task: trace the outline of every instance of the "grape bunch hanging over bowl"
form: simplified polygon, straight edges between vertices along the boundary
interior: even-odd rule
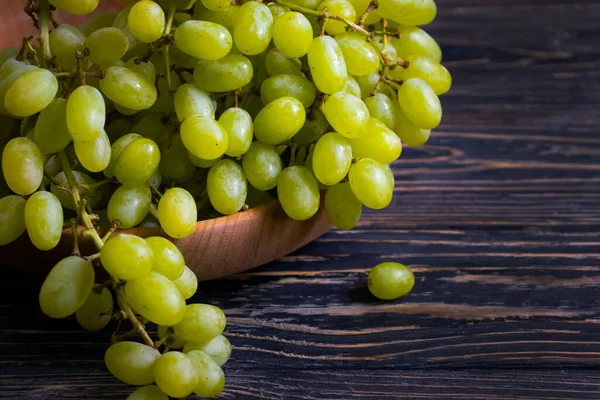
[[[303,222],[314,217],[323,201],[330,223],[341,229],[352,229],[359,221],[364,206],[376,210],[388,207],[394,195],[394,176],[389,165],[401,156],[403,145],[422,146],[443,118],[439,97],[451,88],[451,75],[441,63],[441,51],[435,40],[421,27],[434,20],[437,10],[434,0],[277,0],[272,2],[217,0],[144,0],[127,2],[120,11],[99,13],[99,0],[28,0],[24,9],[38,33],[23,38],[21,47],[0,50],[0,143],[2,147],[2,177],[0,181],[0,246],[7,246],[25,234],[37,249],[50,252],[59,244],[64,228],[73,230],[72,254],[55,264],[40,288],[40,309],[51,318],[74,317],[85,330],[99,331],[111,323],[119,325],[105,354],[106,368],[124,383],[141,386],[129,396],[130,400],[181,398],[193,394],[211,398],[224,390],[225,376],[221,367],[229,358],[232,346],[223,334],[227,321],[222,310],[209,304],[185,304],[196,292],[198,281],[174,241],[192,235],[197,221],[230,216],[277,199],[288,218]],[[55,22],[57,13],[92,15],[82,27]],[[131,228],[159,227],[163,235],[143,237],[132,234]],[[84,255],[78,243],[84,238],[93,242],[96,250]],[[149,324],[158,325],[157,338],[149,335]]]

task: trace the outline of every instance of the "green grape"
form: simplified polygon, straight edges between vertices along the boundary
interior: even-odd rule
[[[430,86],[426,82],[419,78],[411,78],[403,83],[398,92],[398,100],[405,115],[416,125],[423,129],[433,129],[439,125],[442,117],[442,108],[438,97]]]
[[[186,342],[184,341],[176,335],[171,327],[164,326],[160,325],[162,326],[158,326],[158,336],[162,341],[168,334],[169,338],[164,342],[172,349],[176,349],[183,348]]]
[[[228,54],[232,47],[233,41],[231,34],[225,27],[214,22],[191,20],[185,22],[179,26],[175,32],[175,43],[178,49],[184,53],[199,59],[210,60],[218,60]]]
[[[383,300],[394,300],[404,296],[410,292],[414,286],[414,274],[410,269],[402,264],[391,262],[385,262],[376,266],[369,272],[368,279],[368,287],[371,293],[376,297]]]
[[[214,397],[221,393],[225,384],[225,376],[220,366],[207,354],[199,350],[194,350],[187,353],[187,356],[192,359],[199,376],[198,383],[193,392],[203,397]]]
[[[170,241],[161,237],[154,236],[155,237],[146,238],[146,242],[151,246],[154,253],[154,262],[153,271],[162,274],[170,280],[177,280],[182,274],[185,266],[185,262],[183,256],[178,248]]]
[[[382,164],[389,164],[398,159],[402,151],[402,144],[400,138],[390,129],[380,121],[374,118],[370,118],[365,127],[365,134],[358,138],[349,140],[352,147],[352,153],[354,157],[363,158],[370,158]]]
[[[410,56],[405,59],[410,64],[405,68],[396,68],[387,72],[392,77],[399,80],[406,81],[412,78],[419,78],[426,82],[434,91],[437,96],[442,95],[448,92],[452,84],[452,78],[448,70],[440,64],[433,61],[429,58],[421,56]]]
[[[390,44],[391,37],[387,37],[385,45],[385,49],[384,46],[383,35],[375,35],[369,42],[373,48],[383,55],[389,60],[393,62],[397,60],[397,53],[395,47]]]
[[[348,0],[352,5],[356,11],[357,15],[362,15],[369,5],[370,4],[370,0]]]
[[[128,50],[130,51],[138,47],[139,43],[137,39],[133,35],[130,30],[128,24],[129,14],[133,6],[128,6],[120,11],[115,18],[113,22],[112,27],[119,29],[122,33],[126,36],[128,44]]]
[[[46,154],[56,153],[62,150],[72,141],[67,126],[66,118],[67,100],[60,98],[56,98],[40,113],[35,125],[34,140],[42,152]]]
[[[431,134],[431,130],[423,129],[414,124],[404,113],[398,103],[398,106],[394,108],[394,114],[396,119],[395,132],[406,145],[413,147],[417,147],[421,146],[427,142]]]
[[[300,129],[303,125],[306,119],[305,110],[301,102],[293,97],[281,97],[267,104],[258,114],[255,119],[254,126],[254,133],[257,140],[265,144],[272,145],[277,145],[285,142],[292,138]]]
[[[107,69],[104,77],[100,82],[100,88],[106,97],[120,105],[133,110],[142,110],[150,108],[155,102],[157,98],[157,91],[154,82],[150,82],[142,75],[124,67],[112,66]]]
[[[369,112],[363,101],[357,97],[345,92],[339,92],[332,95],[325,101],[324,108],[324,113],[327,120],[337,133],[348,138],[356,138],[363,134],[365,125],[369,117]]]
[[[275,20],[273,27],[273,40],[276,47],[283,55],[289,58],[296,58],[301,57],[308,53],[313,39],[312,27],[308,19],[302,14],[298,12],[287,12]]]
[[[399,57],[405,59],[411,56],[418,56],[427,57],[436,62],[441,62],[442,58],[442,53],[440,47],[437,43],[427,32],[420,28],[415,26],[402,26],[397,29],[400,36],[400,39],[393,39],[392,44],[396,50]]]
[[[102,28],[111,27],[118,13],[119,12],[108,12],[96,15],[87,20],[82,26],[82,32],[84,36],[88,36],[94,32]]]
[[[349,230],[354,228],[359,222],[362,212],[362,204],[355,196],[348,182],[344,182],[331,187],[327,190],[325,198],[325,206],[327,215],[329,220],[333,225],[342,230]]]
[[[335,132],[330,132],[321,137],[317,142],[313,152],[313,158],[312,163],[313,167],[313,171],[317,179],[322,183],[326,185],[333,185],[339,183],[347,174],[350,168],[352,161],[352,149],[348,140],[341,135]]]
[[[103,132],[97,139],[90,141],[74,141],[76,155],[79,161],[84,168],[91,172],[101,172],[108,166],[111,156],[111,148],[110,141],[105,132]]]
[[[132,35],[138,40],[143,43],[151,43],[159,39],[162,35],[166,24],[164,11],[161,6],[154,2],[149,0],[141,0],[133,5],[128,15],[128,28]]]
[[[306,118],[306,120],[298,132],[294,136],[292,140],[296,143],[303,145],[311,143],[316,139],[324,135],[329,129],[329,123],[323,114],[313,108]]]
[[[52,318],[64,318],[73,314],[83,305],[93,288],[95,276],[94,268],[90,262],[78,256],[69,256],[56,264],[46,277],[41,287],[39,295],[39,303],[42,310],[46,315]]]
[[[277,184],[279,176],[282,170],[282,162],[280,157],[273,146],[266,145],[259,142],[253,142],[248,151],[243,157],[242,162],[243,171],[251,185],[260,190],[265,191],[275,188]]]
[[[243,54],[252,55],[260,54],[267,49],[272,37],[273,17],[268,7],[263,3],[256,1],[249,1],[241,6],[237,13],[233,36],[234,42],[236,46]]]
[[[168,86],[166,79],[158,79],[156,83],[157,91],[157,98],[155,102],[148,110],[149,112],[156,113],[168,114],[174,111],[174,95]],[[179,87],[181,84],[177,75],[171,73],[172,87]],[[157,68],[157,73],[165,73],[164,69]]]
[[[9,195],[0,199],[0,246],[6,245],[12,242],[21,236],[26,231],[25,218],[25,208],[26,200],[20,196],[14,195]]]
[[[225,154],[232,157],[237,157],[241,156],[247,152],[252,142],[253,136],[253,125],[252,118],[248,112],[241,108],[237,107],[231,107],[223,112],[219,118],[218,123],[224,128],[227,133],[228,139],[228,145]]]
[[[168,396],[163,392],[157,386],[153,385],[149,385],[140,387],[132,392],[125,400],[169,400]]]
[[[196,87],[195,85],[187,83],[180,86],[177,90],[174,100],[174,104],[178,119],[182,121],[187,118],[193,116],[214,117],[215,113],[211,98],[209,93]]]
[[[308,153],[304,162],[304,166],[310,171],[313,176],[315,176],[313,169],[313,159],[314,151],[312,151]],[[318,184],[319,188],[319,190],[325,190],[329,188],[329,186],[324,184],[317,180],[316,180]]]
[[[182,123],[180,129],[182,142],[185,146],[194,156],[207,160],[215,159],[223,155],[227,148],[228,144],[228,136],[226,131],[217,121],[210,117],[194,116],[185,119]]]
[[[25,208],[25,222],[29,238],[34,246],[41,250],[45,251],[50,250],[57,246],[62,234],[63,221],[63,210],[59,199],[50,192],[40,191],[33,194],[27,201]]]
[[[370,75],[378,71],[380,63],[379,55],[375,49],[366,41],[366,37],[361,33],[357,32],[348,32],[339,35],[335,38],[340,48],[344,58],[348,74],[355,76],[365,76]]]
[[[328,14],[343,17],[352,22],[356,22],[356,12],[351,3],[345,0],[323,0],[318,7],[318,11],[323,11],[326,7]],[[346,32],[346,23],[337,20],[329,19],[326,25],[326,31],[331,35],[337,35]]]
[[[156,143],[159,149],[164,149],[168,144],[170,134],[171,136],[170,128],[163,123],[163,115],[155,113],[148,113],[139,120],[130,131],[138,133],[147,139],[149,139]]]
[[[136,58],[132,58],[123,65],[123,66],[145,77],[147,81],[152,83],[156,81],[156,69],[153,63],[149,61],[145,62],[141,62],[137,63]]]
[[[410,17],[410,19],[405,20],[405,25],[425,25],[430,23],[436,18],[437,14],[437,8],[435,0],[424,0],[421,2],[415,2],[415,9],[414,13]]]
[[[227,8],[216,11],[210,10],[204,7],[198,6],[194,8],[194,14],[192,19],[197,20],[213,22],[222,25],[232,32],[234,28],[236,19],[240,6],[234,4],[230,4]],[[223,0],[216,0],[219,1],[225,1]]]
[[[118,111],[121,114],[125,116],[131,116],[139,113],[139,111],[137,110],[133,110],[122,106],[116,103],[114,103],[113,106],[117,112]]]
[[[92,208],[96,206],[100,200],[102,194],[92,187],[97,182],[89,176],[79,171],[73,171],[74,178],[79,188],[80,197],[86,199]],[[67,188],[70,187],[64,172],[61,172],[53,177],[53,181],[51,185],[51,191],[59,200],[62,206],[63,207],[70,210],[76,210],[76,208],[71,193],[58,188],[57,185],[63,188]],[[59,162],[59,167],[61,167]]]
[[[38,189],[42,181],[43,175],[43,156],[40,150],[33,141],[24,137],[19,137],[10,140],[4,148],[2,155],[2,168],[5,181],[11,190],[15,193],[24,196],[30,195]]]
[[[148,275],[152,269],[153,265],[153,252],[152,248],[143,238],[130,234],[120,234],[110,238],[105,244],[100,253],[100,258],[103,266],[107,272],[118,279],[129,280],[136,280],[144,277]]]
[[[123,341],[111,345],[105,352],[104,359],[106,366],[110,373],[122,382],[132,385],[146,385],[154,382],[153,367],[155,363],[161,356],[160,352],[152,347],[137,342]]]
[[[196,2],[196,0],[157,0],[158,3],[165,9],[167,9],[172,6],[175,6],[176,10],[188,10],[193,7]],[[196,7],[200,9],[200,6]]]
[[[316,10],[320,2],[320,0],[290,0],[289,2],[293,4],[295,4],[301,7],[307,8],[312,10]]]
[[[150,209],[152,198],[151,189],[145,184],[132,186],[124,185],[119,187],[112,195],[107,206],[108,216],[111,222],[118,220],[120,223],[119,228],[124,229],[129,229],[139,224],[146,216]]]
[[[177,287],[180,293],[185,300],[189,299],[196,293],[198,285],[198,279],[194,273],[189,267],[185,266],[182,275],[177,279],[172,281]]]
[[[55,56],[56,61],[62,66],[67,69],[72,69],[77,65],[77,60],[75,56],[76,52],[84,50],[85,35],[77,28],[68,24],[62,24],[50,32],[49,39],[50,49]]]
[[[177,324],[173,326],[175,333],[183,340],[187,342],[206,342],[221,334],[226,326],[226,317],[222,310],[214,306],[206,304],[190,304],[186,306],[184,317]]]
[[[186,311],[185,305],[185,301],[177,288],[169,279],[158,273],[152,271],[147,275],[139,279],[128,281],[125,287],[125,293],[128,301],[133,310],[155,324],[171,326],[177,324],[183,317]]]
[[[362,97],[361,89],[356,79],[353,77],[349,75],[345,86],[342,90],[342,92],[345,92],[355,96],[359,98],[363,98]]]
[[[308,62],[314,83],[319,90],[326,94],[332,94],[338,92],[343,89],[346,84],[347,78],[347,72],[344,58],[339,46],[335,40],[329,36],[321,36],[314,38],[308,53]]]
[[[54,75],[48,70],[37,68],[26,72],[19,77],[7,90],[4,100],[4,104],[8,112],[13,116],[22,118],[31,116],[41,111],[51,103],[55,96],[58,90],[58,82]],[[15,72],[23,71],[21,69]]]
[[[365,99],[371,96],[376,86],[380,81],[380,77],[379,73],[375,73],[367,76],[356,77],[356,82],[360,88],[361,94],[361,99]]]
[[[249,59],[241,55],[233,54],[229,54],[218,60],[201,60],[194,69],[194,81],[199,88],[211,92],[227,92],[239,89],[246,85],[251,81],[253,74],[253,66]]]
[[[225,364],[230,357],[231,353],[231,343],[225,336],[221,335],[215,337],[207,342],[196,343],[194,342],[187,342],[182,351],[187,354],[189,352],[198,350],[210,356],[217,365],[221,366]]]
[[[89,58],[91,62],[101,65],[111,65],[122,58],[126,54],[129,47],[129,41],[127,37],[120,29],[113,27],[108,27],[106,28],[102,28],[94,32],[87,37],[84,43],[84,47],[88,48],[90,52]]]
[[[280,16],[288,12],[290,12],[290,9],[277,3],[268,3],[267,5],[268,7],[271,12],[274,22]],[[275,35],[274,31],[272,35]],[[312,40],[312,35],[311,38]]]
[[[391,202],[394,190],[394,182],[393,175],[388,165],[379,163],[371,159],[365,159],[359,161],[351,167],[349,174],[349,182],[353,192],[360,202],[369,208],[374,209],[382,209],[388,206]]]
[[[229,0],[201,0],[202,4],[205,7],[209,10],[214,11],[219,11],[228,9],[230,7],[231,1]]]
[[[91,291],[85,302],[75,313],[76,318],[80,326],[89,331],[98,331],[107,326],[111,319],[113,310],[113,297],[109,289],[104,286],[99,293],[94,290]],[[99,287],[99,285],[95,285],[95,289]]]
[[[106,117],[106,112],[104,99],[99,90],[91,86],[80,86],[72,92],[67,101],[66,108],[66,121],[69,133],[74,140],[79,141],[92,141],[98,139],[103,133]]]
[[[216,159],[211,160],[207,160],[199,158],[193,155],[192,153],[188,152],[188,157],[191,162],[198,167],[203,168],[209,168],[211,167],[217,162],[223,158],[223,156],[220,157]]]
[[[368,109],[370,116],[377,119],[386,125],[390,129],[394,130],[396,126],[397,121],[395,109],[396,105],[395,102],[386,95],[378,92],[376,95],[366,98],[364,102]]]
[[[161,226],[166,233],[171,237],[176,238],[184,238],[193,232],[197,217],[197,210],[195,201],[188,191],[180,188],[171,188],[166,191],[161,198],[158,205],[158,215]]]
[[[9,60],[21,64],[26,64],[26,62],[16,60],[15,58],[18,54],[20,49],[15,47],[7,47],[9,48],[0,49],[0,66],[2,66]],[[1,80],[8,75],[2,75],[0,72],[0,80]],[[0,68],[0,71],[2,71],[2,68]]]
[[[18,70],[24,69],[34,69],[35,67],[30,65],[27,61],[23,60],[23,61],[16,60],[13,56],[4,61],[0,69],[0,82],[6,78],[14,72]]]
[[[172,397],[179,398],[186,397],[191,394],[197,385],[199,376],[197,372],[194,364],[188,356],[179,352],[167,352],[160,357],[155,363],[153,367],[154,377],[157,385],[163,392]]]
[[[99,0],[50,0],[50,3],[58,9],[67,13],[77,15],[86,15],[91,13],[98,7]]]
[[[209,199],[213,207],[220,213],[226,215],[231,215],[237,213],[244,205],[247,194],[247,182],[241,167],[234,161],[225,159],[217,162],[210,169],[208,176],[207,187]]]
[[[292,59],[287,57],[277,49],[273,48],[267,52],[264,62],[268,75],[271,76],[282,74],[289,74],[302,75],[301,69],[302,67],[300,60],[296,59]]]
[[[9,114],[5,102],[8,91],[13,85],[20,77],[29,72],[38,70],[38,68],[32,65],[22,65],[14,70],[5,78],[0,82],[0,114]]]
[[[305,108],[311,107],[316,97],[316,88],[310,81],[301,75],[289,74],[282,74],[280,75],[276,75],[264,80],[261,86],[261,99],[264,104],[268,104],[277,99],[283,97],[292,97],[300,101]]]
[[[179,134],[175,134],[171,140],[171,147],[167,150],[163,150],[159,168],[160,171],[165,180],[170,181],[183,183],[191,179],[194,175],[196,169],[196,165],[192,163],[188,156],[188,151],[184,145]]]
[[[315,215],[318,210],[320,201],[319,186],[315,177],[309,169],[303,166],[296,165],[285,168],[281,173],[278,182],[277,189],[278,197],[283,209],[289,217],[295,220],[306,220]]]
[[[157,169],[160,162],[160,150],[155,142],[146,138],[139,138],[125,147],[117,160],[115,167],[115,176],[122,184],[138,184],[147,182]]]
[[[114,177],[116,164],[124,149],[130,144],[142,137],[135,133],[131,133],[123,136],[113,143],[111,147],[111,158],[109,163],[107,167],[103,171],[104,175],[108,178]]]

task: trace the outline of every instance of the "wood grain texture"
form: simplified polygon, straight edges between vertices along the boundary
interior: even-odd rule
[[[429,29],[442,44],[445,59],[454,77],[454,89],[442,98],[445,120],[428,145],[420,149],[407,149],[394,167],[398,191],[389,210],[366,213],[360,226],[352,232],[333,231],[280,261],[235,277],[202,283],[194,301],[215,303],[226,311],[230,320],[226,332],[235,347],[232,360],[225,366],[229,384],[222,398],[239,399],[352,399],[418,398],[431,399],[599,399],[600,355],[600,166],[599,111],[600,107],[600,5],[597,1],[537,0],[438,0],[439,18]],[[42,316],[36,303],[39,281],[5,268],[0,286],[0,397],[31,399],[49,398],[108,399],[124,398],[129,388],[114,381],[104,370],[101,360],[111,332],[83,333],[73,320],[52,321]],[[415,269],[416,287],[407,298],[393,302],[374,301],[365,288],[368,268],[384,260],[401,261]]]

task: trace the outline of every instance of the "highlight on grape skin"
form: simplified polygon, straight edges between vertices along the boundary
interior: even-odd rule
[[[140,386],[127,399],[163,399],[193,395],[216,397],[226,386],[223,367],[230,357],[232,346],[227,337],[226,312],[212,305],[194,302],[199,282],[176,244],[192,235],[199,219],[233,216],[276,199],[289,218],[300,221],[312,220],[322,207],[334,227],[346,231],[359,225],[363,211],[384,209],[395,200],[396,184],[391,166],[410,148],[425,145],[443,119],[441,96],[451,90],[453,76],[442,64],[442,49],[427,31],[438,11],[434,0],[382,0],[370,2],[341,0],[286,0],[233,2],[229,0],[138,0],[117,13],[101,13],[103,0],[33,0],[29,12],[36,18],[39,33],[24,39],[20,47],[0,51],[0,109],[2,164],[0,211],[0,245],[7,246],[22,237],[43,252],[55,251],[66,229],[73,233],[72,254],[54,265],[39,291],[40,309],[51,318],[74,318],[86,330],[114,329],[119,320],[128,320],[137,335],[116,331],[104,357],[107,370],[124,383]],[[393,300],[406,295],[414,286],[414,274],[402,264],[384,262],[369,273],[369,290],[380,299]],[[82,26],[54,23],[56,13],[90,16]],[[160,228],[161,236],[142,237],[131,233],[142,227]],[[83,254],[79,245],[84,239],[96,246],[95,252]]]

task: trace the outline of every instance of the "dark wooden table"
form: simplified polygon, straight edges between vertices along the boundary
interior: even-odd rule
[[[223,398],[273,398],[382,399],[386,398],[537,399],[600,399],[600,137],[600,2],[592,0],[439,0],[439,19],[430,29],[441,42],[456,85],[444,99],[445,121],[426,148],[407,150],[395,167],[398,188],[393,205],[387,211],[367,213],[360,227],[351,232],[333,232],[287,258],[249,273],[201,285],[195,300],[214,303],[226,310],[230,321],[226,331],[236,349],[226,369],[228,383]],[[123,399],[130,390],[106,373],[101,359],[111,333],[83,333],[73,320],[52,321],[42,316],[37,306],[38,281],[3,267],[0,282],[0,397],[16,399]],[[367,270],[372,266],[388,259],[412,265],[416,275],[415,290],[402,301],[391,302],[374,301],[365,288]]]

